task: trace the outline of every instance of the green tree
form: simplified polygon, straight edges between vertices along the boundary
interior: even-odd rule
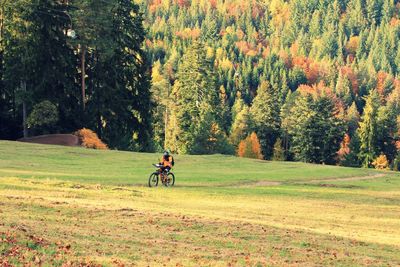
[[[299,96],[296,101],[295,105],[292,109],[292,114],[293,118],[289,126],[289,134],[292,136],[291,149],[294,154],[296,159],[307,162],[333,164],[336,160],[336,153],[339,149],[341,141],[344,135],[344,130],[343,123],[335,115],[335,108],[331,99],[325,96],[314,99],[308,94],[305,96]]]
[[[379,24],[381,19],[381,1],[377,0],[366,0],[366,15],[368,23],[373,24]]]
[[[376,121],[377,125],[377,147],[380,153],[385,154],[390,162],[396,157],[397,152],[395,144],[395,140],[398,129],[397,128],[397,117],[396,110],[391,104],[386,106],[382,106],[378,108]]]
[[[383,0],[382,15],[382,22],[387,23],[389,23],[391,19],[393,16],[395,9],[395,5],[394,0]]]
[[[153,119],[154,139],[156,150],[161,152],[165,148],[165,132],[168,127],[171,127],[169,118],[170,112],[168,109],[172,106],[173,103],[170,98],[171,87],[169,82],[167,78],[163,73],[161,62],[158,61],[154,63],[152,70],[152,83],[151,90],[153,102],[155,103],[155,107],[153,110]]]
[[[5,25],[4,34],[6,40],[4,48],[4,71],[3,82],[8,91],[6,95],[12,99],[12,104],[10,108],[15,120],[21,125],[26,126],[26,116],[35,104],[48,100],[55,104],[59,110],[60,119],[58,123],[59,128],[65,131],[74,130],[79,124],[79,114],[76,108],[75,79],[74,71],[75,65],[75,56],[72,49],[67,46],[67,37],[65,33],[69,23],[67,12],[67,6],[61,3],[48,0],[32,1],[17,0],[19,1],[5,2],[4,11],[4,21]],[[20,133],[14,137],[20,137]],[[26,128],[23,133],[26,135]]]
[[[37,133],[44,134],[49,134],[54,133],[56,125],[59,119],[58,109],[54,104],[49,101],[45,100],[45,101],[39,103],[34,106],[32,111],[27,120],[28,126],[29,128],[33,128]]]
[[[91,97],[88,102],[87,109],[90,124],[94,125],[100,138],[113,148],[143,151],[153,151],[152,140],[152,118],[151,114],[153,106],[151,100],[149,66],[145,51],[141,48],[145,38],[145,32],[143,26],[143,18],[138,7],[129,0],[117,0],[112,13],[110,35],[112,42],[109,47],[105,48],[98,47],[93,53],[93,68],[92,79],[89,79],[89,92]],[[108,101],[112,97],[113,101]]]
[[[200,42],[194,42],[184,55],[178,68],[177,79],[174,91],[176,95],[176,101],[174,107],[177,120],[177,126],[179,130],[176,136],[171,137],[176,141],[178,153],[202,154],[219,152],[210,150],[214,146],[208,145],[212,131],[213,124],[217,122],[218,114],[218,96],[215,75],[209,62],[207,61],[205,52]]]
[[[289,86],[292,91],[294,91],[302,84],[306,84],[307,82],[307,78],[303,70],[299,67],[294,67],[289,73]]]
[[[376,90],[372,90],[367,98],[365,99],[366,101],[365,107],[362,115],[360,124],[357,133],[359,137],[360,143],[360,149],[359,158],[361,159],[363,167],[370,167],[372,162],[377,156],[379,153],[377,146],[378,138],[377,113],[378,111],[380,100],[379,95]]]
[[[232,125],[231,131],[229,139],[231,143],[236,149],[240,142],[240,141],[244,140],[251,132],[252,126],[252,120],[249,107],[245,105],[242,110],[238,113]]]
[[[280,109],[278,97],[278,92],[272,88],[268,82],[263,81],[257,91],[257,95],[254,99],[253,103],[250,110],[254,124],[254,128],[260,141],[262,152],[265,158],[268,159],[272,156],[273,152],[273,146],[279,134],[281,121],[280,116]]]
[[[90,74],[95,72],[88,69],[88,66],[95,65],[86,62],[90,58],[96,60],[99,56],[99,51],[109,53],[113,53],[115,42],[111,37],[112,32],[113,20],[112,14],[116,15],[112,10],[117,6],[115,5],[121,6],[121,1],[117,0],[111,1],[81,0],[71,0],[70,5],[74,7],[71,11],[72,24],[79,38],[71,43],[78,49],[76,50],[79,54],[80,62],[81,107],[85,112],[86,104],[88,99],[87,92],[87,75],[89,79],[93,79]],[[97,133],[101,136],[101,133]]]
[[[276,161],[284,161],[285,159],[285,152],[283,148],[283,144],[281,139],[279,137],[274,144],[273,153],[273,160]]]
[[[335,89],[336,94],[342,99],[347,106],[351,105],[351,104],[353,101],[353,96],[352,92],[351,83],[347,76],[340,71],[339,70],[339,74]]]
[[[348,127],[348,129],[347,131],[350,135],[352,137],[354,136],[358,127],[360,119],[360,115],[357,109],[355,102],[353,102],[349,108],[347,110],[346,115],[346,119]]]
[[[348,20],[347,25],[352,36],[353,35],[358,35],[364,28],[367,23],[363,7],[364,5],[363,0],[351,0],[349,2],[347,10],[348,10],[347,16]]]

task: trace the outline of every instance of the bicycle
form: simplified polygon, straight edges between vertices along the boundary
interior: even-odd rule
[[[150,175],[148,182],[149,187],[157,187],[160,179],[163,185],[168,187],[170,186],[174,186],[175,182],[175,177],[173,173],[174,172],[164,170],[162,169],[163,165],[158,164],[154,164],[152,165],[158,169]]]

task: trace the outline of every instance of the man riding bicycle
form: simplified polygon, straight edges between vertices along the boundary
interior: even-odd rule
[[[166,171],[168,173],[171,169],[173,165],[174,167],[174,158],[170,155],[169,151],[164,151],[164,152],[159,164],[162,165],[161,169],[163,170],[161,171]]]

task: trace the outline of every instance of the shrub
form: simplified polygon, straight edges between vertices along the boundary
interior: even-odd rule
[[[98,137],[96,133],[88,129],[84,128],[83,129],[76,131],[75,134],[79,138],[81,145],[87,148],[99,149],[103,150],[108,149],[107,145],[102,142]]]
[[[241,157],[263,159],[263,156],[261,150],[261,146],[258,138],[256,134],[256,133],[253,132],[250,136],[243,140],[239,143],[238,152],[238,156]]]
[[[385,170],[389,169],[389,162],[386,156],[387,155],[382,154],[377,159],[376,157],[375,161],[371,164],[376,168],[374,169]]]
[[[54,104],[47,100],[46,100],[39,103],[34,106],[32,111],[28,117],[27,120],[28,127],[40,131],[38,132],[47,133],[53,131],[55,126],[59,119],[58,109]]]

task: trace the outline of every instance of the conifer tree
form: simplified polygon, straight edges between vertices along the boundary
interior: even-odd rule
[[[348,106],[353,102],[353,98],[351,84],[347,76],[340,71],[339,72],[339,76],[336,85],[335,91],[338,96],[344,101],[347,106]]]
[[[212,146],[207,144],[212,131],[213,124],[217,123],[218,113],[218,93],[215,79],[215,75],[210,64],[206,59],[206,54],[200,42],[195,42],[187,51],[183,57],[178,69],[177,78],[177,84],[175,89],[176,97],[176,102],[174,106],[179,132],[174,138],[176,140],[178,152],[194,154],[214,153],[219,151],[210,150]]]
[[[279,134],[281,121],[280,116],[280,109],[278,97],[278,92],[272,88],[272,87],[268,82],[263,81],[257,91],[257,95],[254,100],[250,110],[251,115],[254,122],[254,128],[259,138],[262,149],[263,154],[268,160],[272,155],[273,146]]]
[[[160,60],[154,63],[152,70],[152,85],[151,89],[152,95],[152,99],[155,103],[155,107],[153,110],[153,119],[154,139],[156,150],[161,151],[166,148],[165,145],[165,132],[168,127],[172,127],[172,125],[169,125],[170,120],[169,115],[170,111],[168,109],[172,106],[172,102],[169,95],[171,90],[169,82],[162,72],[161,64]]]
[[[336,160],[336,153],[339,149],[344,133],[343,123],[335,115],[335,109],[332,100],[325,96],[314,99],[309,93],[304,96],[299,96],[296,101],[294,106],[291,111],[293,117],[288,126],[288,131],[292,138],[292,142],[291,149],[297,159],[306,162],[333,164]]]
[[[377,147],[380,153],[383,153],[391,162],[395,158],[397,153],[395,143],[395,139],[397,132],[397,114],[395,113],[395,109],[392,105],[383,106],[379,107],[377,114]]]
[[[231,144],[237,147],[240,141],[244,139],[245,139],[245,137],[249,135],[252,128],[252,122],[250,112],[250,110],[248,106],[244,106],[242,110],[238,113],[232,125],[230,136],[229,140],[230,140]]]
[[[366,15],[368,23],[373,24],[379,24],[381,19],[381,1],[377,0],[366,0]]]
[[[346,113],[346,118],[348,126],[348,131],[347,131],[350,135],[350,137],[353,137],[358,127],[358,126],[360,119],[360,115],[357,109],[355,102],[353,102],[351,106],[348,109]]]
[[[394,0],[383,0],[382,13],[382,22],[385,23],[389,23],[393,15],[395,7]]]
[[[360,150],[359,157],[361,160],[364,167],[370,167],[372,162],[377,156],[379,152],[377,147],[378,137],[377,115],[380,99],[378,94],[376,90],[372,90],[367,98],[360,124],[357,133],[359,137],[360,143]]]
[[[110,40],[104,39],[89,40],[86,46],[97,44],[97,48],[92,51],[91,64],[92,69],[89,73],[88,86],[88,92],[91,97],[87,103],[87,112],[89,124],[94,126],[99,136],[112,148],[141,151],[153,151],[152,132],[152,106],[150,91],[150,78],[149,67],[145,51],[141,48],[145,37],[143,25],[143,18],[140,13],[139,6],[128,0],[116,0],[114,4],[111,20],[106,22],[104,17],[99,18],[101,22],[93,26],[97,31],[102,23],[106,23],[105,35],[110,36]],[[107,17],[111,14],[104,14],[105,11],[97,11]],[[108,101],[112,95],[113,101]],[[102,3],[108,5],[112,2]]]

